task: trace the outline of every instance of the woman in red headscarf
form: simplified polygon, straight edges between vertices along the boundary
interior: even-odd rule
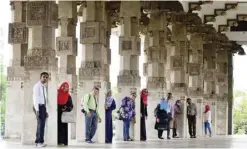
[[[72,98],[71,97],[69,93],[69,85],[66,81],[65,83],[64,81],[58,90],[58,95],[57,99],[58,107],[58,114],[57,118],[58,122],[58,145],[63,145],[67,146],[68,144],[68,125],[67,123],[63,123],[61,119],[62,119],[62,113],[65,112],[70,112],[73,108]]]
[[[146,141],[146,132],[145,119],[146,119],[148,115],[147,112],[148,96],[148,91],[147,89],[143,89],[141,92],[141,109],[140,107],[141,111],[141,135],[140,137],[141,141]]]
[[[210,106],[208,105],[205,106],[204,118],[204,122],[205,136],[207,136],[207,129],[209,132],[209,136],[211,137],[212,132],[211,131],[211,113]]]

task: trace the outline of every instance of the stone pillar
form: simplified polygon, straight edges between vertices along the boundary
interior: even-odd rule
[[[57,63],[55,49],[55,29],[57,26],[57,4],[52,1],[46,2],[36,1],[27,2],[27,18],[26,22],[29,29],[28,48],[28,52],[25,61],[24,65],[25,69],[24,94],[24,110],[23,121],[22,144],[34,144],[35,137],[36,131],[36,119],[35,115],[33,111],[33,104],[32,93],[33,87],[40,79],[40,73],[44,71],[50,74],[49,82],[47,86],[48,95],[47,110],[49,117],[46,122],[45,137],[45,142],[49,145],[57,145],[57,83],[56,79],[57,71]]]
[[[212,131],[212,135],[216,135],[217,125],[217,121],[216,117],[217,111],[217,99],[215,95],[215,91],[216,73],[216,56],[217,44],[215,41],[209,42],[211,41],[204,41],[207,43],[204,43],[203,48],[203,59],[204,63],[203,70],[204,92],[204,101],[203,112],[205,109],[205,105],[209,104],[211,108],[212,120],[211,126]]]
[[[186,103],[187,91],[186,76],[185,78],[186,71],[185,71],[187,60],[186,55],[187,55],[186,51],[188,51],[188,43],[186,33],[186,27],[183,23],[173,22],[172,27],[171,25],[172,36],[171,38],[172,44],[167,45],[167,63],[166,67],[168,71],[170,76],[169,81],[167,84],[167,90],[171,92],[173,94],[174,100],[180,99],[182,104],[182,113],[180,117],[179,119],[178,117],[178,135],[181,137],[186,137],[187,135],[187,127],[186,108],[187,104]]]
[[[150,115],[148,119],[146,124],[148,132],[148,138],[152,139],[156,139],[157,137],[157,130],[153,129],[155,122],[153,118],[153,113],[155,108],[164,94],[164,89],[165,91],[166,87],[165,71],[164,71],[166,59],[166,50],[165,43],[166,45],[165,38],[167,27],[165,21],[164,13],[162,14],[156,14],[152,13],[151,15],[150,13],[150,23],[148,27],[148,31],[145,36],[144,45],[145,57],[145,61],[143,65],[144,70],[144,74],[147,78],[147,88],[149,92],[148,111]]]
[[[230,44],[220,39],[226,35],[220,35],[220,34],[216,37],[220,38],[218,40],[218,45],[216,53],[216,78],[216,93],[218,101],[217,102],[217,135],[227,135],[228,133],[228,103],[227,99],[228,89],[228,51],[230,50],[229,47],[226,47]]]
[[[26,20],[26,2],[14,1],[10,3],[11,5],[11,11],[12,19],[9,25],[9,42],[12,46],[13,52],[13,58],[10,67],[7,68],[7,96],[6,105],[5,128],[5,138],[14,138],[21,139],[22,128],[23,106],[23,100],[24,95],[23,92],[24,70],[24,57],[27,53],[28,33],[28,29],[25,22]]]
[[[121,25],[119,41],[120,66],[120,70],[118,78],[118,84],[117,84],[119,91],[119,98],[117,101],[117,107],[119,107],[122,99],[126,96],[130,96],[131,92],[136,92],[137,94],[135,105],[136,109],[136,124],[131,124],[130,132],[130,136],[136,140],[140,140],[140,103],[139,90],[140,86],[139,65],[140,46],[139,29],[140,7],[140,2],[138,1],[132,2],[134,1],[122,1],[120,9],[120,18],[121,16],[120,23]],[[123,139],[123,130],[122,121],[117,121],[116,127],[116,139]]]
[[[233,135],[233,82],[234,84],[233,79],[233,55],[231,51],[229,52],[228,53],[228,135]]]
[[[203,105],[202,107],[203,101],[203,81],[202,73],[203,53],[203,38],[202,34],[198,33],[192,33],[189,38],[190,38],[190,48],[188,52],[188,58],[189,56],[187,68],[188,80],[188,96],[196,103],[197,107],[197,117],[196,122],[197,120],[196,131],[196,135],[199,136],[203,136],[203,114]]]
[[[83,45],[82,52],[82,60],[81,67],[79,73],[80,89],[78,93],[79,97],[77,98],[81,100],[84,95],[91,92],[94,86],[100,87],[99,99],[99,103],[98,105],[100,110],[100,114],[102,121],[98,126],[97,133],[95,137],[97,142],[104,143],[105,141],[105,107],[104,109],[105,101],[105,93],[106,89],[110,88],[109,79],[109,47],[107,47],[109,38],[106,33],[108,30],[107,26],[107,22],[108,18],[105,6],[105,2],[97,1],[87,1],[85,7],[83,7],[83,19],[80,25],[80,41]],[[85,126],[84,115],[80,111],[81,107],[77,109],[78,114],[77,119],[77,140],[80,141],[85,138]]]
[[[58,31],[59,31],[58,36],[60,36],[56,38],[56,42],[57,54],[59,57],[60,68],[59,69],[59,86],[64,82],[68,82],[70,85],[70,94],[71,94],[74,107],[72,111],[76,118],[77,112],[77,84],[76,67],[77,45],[76,31],[77,17],[77,5],[75,1],[59,1],[58,5],[59,25]],[[77,124],[73,123],[68,125],[71,133],[71,139],[75,139],[76,137],[76,125]]]

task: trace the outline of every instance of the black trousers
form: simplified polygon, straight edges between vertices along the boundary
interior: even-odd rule
[[[140,137],[142,137],[140,139],[144,141],[146,140],[146,128],[145,121],[145,117],[141,117],[141,133],[140,131],[141,135]]]
[[[196,136],[196,116],[194,115],[189,115],[187,116],[188,118],[189,132],[190,136]]]
[[[167,132],[167,137],[171,136],[170,135],[170,123],[172,119],[171,113],[168,113],[167,117],[168,116]],[[159,138],[162,137],[163,133],[164,130],[158,130],[158,136]]]
[[[44,143],[44,131],[45,127],[46,115],[47,114],[45,105],[39,105],[39,117],[37,119],[37,123],[36,138],[35,143]]]

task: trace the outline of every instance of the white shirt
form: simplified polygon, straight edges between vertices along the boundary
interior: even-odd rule
[[[45,85],[43,84],[40,81],[34,85],[33,90],[33,104],[36,111],[39,111],[39,104],[46,104],[47,102],[47,91]]]
[[[211,111],[206,112],[208,113],[204,113],[204,122],[209,121],[207,122],[211,122]]]
[[[171,99],[169,100],[168,101],[167,113],[171,113],[171,114],[173,118],[174,113],[173,110],[173,103]],[[167,99],[166,100],[167,102]]]

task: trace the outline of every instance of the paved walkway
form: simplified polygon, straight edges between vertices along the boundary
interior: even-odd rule
[[[75,143],[71,143],[68,147],[64,147],[48,146],[44,149],[54,148],[52,149],[59,148],[78,148],[82,149],[87,148],[102,148],[100,149],[109,148],[161,148],[233,148],[243,148],[247,149],[247,136],[221,136],[219,137],[206,138],[188,139],[182,139],[160,140],[149,140],[146,142],[141,142],[137,141],[131,142],[121,142],[123,141],[116,142],[112,144],[95,144]],[[26,149],[34,148],[36,147],[30,145],[25,146],[20,144],[19,142],[13,141],[7,141],[1,140],[0,143],[0,149],[12,149],[16,148],[21,149]]]

